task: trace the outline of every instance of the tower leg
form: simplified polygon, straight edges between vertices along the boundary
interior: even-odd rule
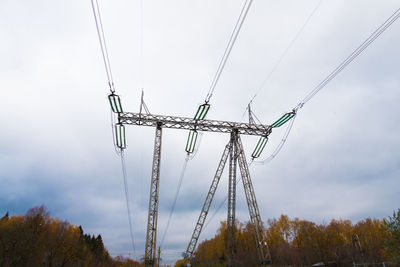
[[[241,141],[240,137],[238,136],[236,144],[238,149],[238,160],[244,188],[251,221],[253,226],[256,245],[260,262],[262,265],[271,264],[271,259],[269,249],[265,238],[264,229],[260,215],[253,186],[251,180],[249,169]]]
[[[228,204],[227,227],[226,245],[227,265],[231,266],[235,265],[233,261],[235,253],[235,217],[236,195],[236,184],[237,162],[237,148],[236,144],[238,135],[236,130],[231,133],[231,139],[232,147],[230,151],[229,160],[229,177],[228,200]]]
[[[185,254],[185,258],[188,259],[192,257],[194,251],[206,218],[212,201],[219,182],[221,176],[227,160],[229,154],[232,148],[232,142],[230,141],[226,146],[222,156],[216,172],[205,201],[204,203],[193,233]]]
[[[146,238],[145,255],[145,266],[154,266],[156,257],[156,246],[157,226],[159,195],[160,168],[161,156],[162,127],[161,123],[158,123],[156,129],[154,149],[152,170],[152,174],[150,188],[150,194],[148,216],[148,221]]]

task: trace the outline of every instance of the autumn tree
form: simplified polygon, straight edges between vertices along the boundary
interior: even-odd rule
[[[259,261],[254,232],[253,224],[250,221],[244,224],[237,222],[236,225],[235,239],[236,243],[236,253],[234,256],[233,262],[235,266],[255,266],[259,265]]]
[[[302,263],[307,265],[311,265],[317,262],[324,256],[320,248],[322,243],[321,234],[321,227],[318,227],[315,223],[304,220],[299,220],[297,217],[291,224],[293,228],[294,237],[293,238],[292,245],[295,249],[296,253],[296,263],[298,264]]]
[[[368,218],[359,222],[353,226],[353,247],[355,250],[353,254],[354,260],[358,262],[363,262],[374,263],[381,262],[385,260],[382,250],[384,246],[385,240],[389,239],[389,233],[385,228],[385,224],[383,220],[382,220]],[[359,241],[359,249],[357,243],[357,238]]]
[[[310,266],[316,263],[321,262],[337,266],[346,266],[353,263],[363,263],[376,264],[387,260],[384,256],[391,257],[392,262],[398,265],[400,234],[400,218],[399,211],[387,221],[368,218],[355,224],[348,220],[334,219],[328,224],[316,224],[307,220],[291,219],[286,215],[282,215],[277,219],[269,219],[265,232],[271,255],[273,266],[279,266]],[[227,228],[226,222],[222,222],[214,238],[200,242],[195,253],[197,261],[196,266],[225,266],[227,262],[225,249]],[[253,233],[253,227],[251,222],[244,224],[236,222],[235,238],[236,250],[232,262],[234,266],[259,266],[259,261]],[[386,254],[382,254],[384,245]]]
[[[101,235],[96,236],[90,235],[84,233],[82,227],[78,227],[66,221],[51,217],[44,206],[29,209],[25,216],[13,216],[9,217],[8,213],[0,219],[0,267],[7,266],[56,266],[67,267],[71,266],[104,267],[141,266],[138,262],[133,261],[129,259],[117,260],[111,258],[107,250],[105,249]]]
[[[113,266],[118,267],[137,267],[144,266],[144,264],[122,256],[118,256],[113,259]]]
[[[227,228],[226,222],[221,222],[220,228],[218,230],[216,235],[212,239],[201,242],[198,247],[195,253],[195,257],[198,263],[198,266],[225,266],[226,257],[225,244],[225,239]]]

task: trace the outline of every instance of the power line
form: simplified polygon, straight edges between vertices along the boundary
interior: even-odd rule
[[[161,240],[160,247],[162,247],[166,236],[169,229],[170,222],[175,209],[176,203],[180,190],[182,182],[186,172],[186,168],[189,160],[191,160],[195,157],[198,152],[199,146],[200,146],[203,134],[204,133],[200,132],[199,137],[199,141],[197,146],[193,152],[191,153],[187,153],[181,173],[177,187],[172,206],[170,212],[165,231]]]
[[[297,110],[301,108],[317,93],[323,88],[334,78],[348,65],[359,55],[373,42],[390,26],[400,17],[400,7],[381,25],[355,50],[336,68],[319,84],[309,93],[306,96],[295,108],[294,111],[297,112]],[[276,156],[281,150],[284,144],[285,144],[293,126],[297,113],[295,113],[285,132],[285,133],[281,141],[270,156],[264,160],[259,162],[253,162],[260,164],[264,164],[269,162],[276,157]],[[204,227],[205,229],[207,226],[226,201],[228,196],[227,195],[223,201],[220,204],[217,209],[213,214],[210,219]]]
[[[124,186],[126,202],[128,216],[129,224],[130,234],[132,245],[133,250],[134,252],[135,258],[137,258],[135,246],[133,231],[132,223],[131,218],[131,213],[129,201],[129,192],[128,188],[127,179],[126,165],[125,161],[124,152],[122,148],[121,150],[121,161],[123,177]]]
[[[145,63],[144,54],[144,11],[144,7],[143,0],[141,0],[140,3],[140,55],[141,77],[142,91],[144,86],[145,80],[145,66],[144,61]]]
[[[231,52],[236,40],[244,21],[246,17],[253,0],[246,0],[239,16],[236,23],[233,31],[231,35],[227,46],[225,50],[222,58],[220,62],[211,84],[205,100],[206,103],[210,103],[209,102],[214,92],[216,86],[219,80],[221,74],[226,64],[228,58]]]
[[[249,10],[253,0],[246,0],[243,6],[227,45],[224,52],[223,57],[222,57],[217,70],[215,74],[205,99],[205,104],[200,105],[194,118],[196,120],[204,120],[207,115],[210,107],[209,103],[213,94],[222,72],[225,66],[233,47],[235,43],[241,28]],[[189,154],[193,153],[192,149],[196,149],[196,143],[197,133],[198,132],[194,131],[189,133],[187,145],[186,150]],[[194,158],[195,154],[190,158],[190,160]],[[198,144],[197,150],[199,146]]]
[[[220,62],[211,84],[208,92],[206,96],[204,104],[200,105],[194,118],[196,120],[204,120],[208,112],[210,107],[209,103],[224,68],[237,38],[241,28],[249,10],[253,0],[246,0],[243,6],[232,33],[231,34],[229,41]],[[186,148],[186,152],[192,154],[194,149],[196,149],[197,131],[190,131],[188,138],[188,142]],[[190,160],[194,158],[195,154],[190,158]]]
[[[293,126],[294,121],[297,115],[297,111],[301,108],[313,97],[332,80],[373,42],[389,27],[400,17],[400,7],[382,24],[361,44],[343,61],[322,81],[311,91],[306,95],[303,99],[293,110],[295,114],[288,126],[282,139],[274,151],[269,157],[262,161],[254,161],[254,163],[259,164],[264,164],[269,162],[276,157],[281,150],[284,144],[285,144]]]
[[[228,195],[226,195],[223,201],[221,201],[217,208],[213,213],[208,221],[204,226],[203,229],[205,229],[213,219],[219,211],[224,205],[228,198]],[[242,178],[240,176],[236,183],[236,187],[238,185]],[[250,163],[249,166],[250,168]]]
[[[114,82],[106,42],[102,21],[101,16],[99,5],[97,0],[91,0],[92,9],[95,20],[97,32],[99,40],[101,50],[106,73],[109,87],[111,94],[109,98],[111,106],[111,125],[113,137],[113,143],[117,153],[121,158],[121,162],[123,178],[127,211],[129,224],[130,234],[133,251],[136,259],[137,258],[135,246],[132,222],[131,215],[131,211],[129,201],[129,193],[127,181],[127,176],[125,159],[124,155],[123,146],[118,146],[117,141],[114,137],[116,137],[115,130],[115,119],[114,112],[122,112],[122,107],[118,110],[113,110],[113,106],[110,97],[117,97],[120,106],[119,97],[113,93],[115,92]],[[118,102],[114,102],[116,106]]]
[[[356,58],[372,43],[389,27],[400,17],[400,7],[382,24],[359,46],[344,60],[321,82],[311,91],[307,94],[299,104],[294,108],[296,111],[301,108],[313,97],[331,81],[345,68]]]
[[[226,195],[225,199],[221,202],[217,208],[213,213],[207,223],[204,225],[203,230],[206,228],[216,215],[223,206],[227,200],[228,199],[228,195]],[[241,179],[240,177],[236,184],[238,184],[238,183]]]
[[[323,0],[319,0],[319,1],[314,8],[303,24],[297,32],[293,39],[291,40],[279,58],[274,65],[271,70],[263,81],[254,95],[249,102],[249,104],[253,102],[253,101],[258,95],[263,88],[270,79],[280,65],[290,49],[294,44],[302,33],[305,28],[320,6]]]
[[[91,0],[92,7],[93,13],[95,19],[96,27],[102,54],[104,64],[108,81],[109,88],[112,94],[113,93],[115,92],[115,90],[112,72],[106,43],[101,16],[100,11],[99,5],[97,0]]]
[[[165,231],[161,240],[160,247],[162,247],[166,236],[169,229],[170,222],[172,218],[172,216],[175,210],[176,203],[180,190],[182,182],[184,178],[186,172],[186,168],[189,160],[191,160],[195,157],[198,152],[198,149],[201,143],[201,142],[203,134],[202,131],[200,134],[199,141],[198,145],[192,153],[187,153],[184,163],[179,180],[174,198],[171,208]]]
[[[187,165],[189,160],[190,160],[190,154],[188,153],[185,159],[182,170],[180,176],[178,184],[174,198],[167,223],[167,225],[161,240],[160,247],[162,247],[167,233],[168,232],[171,219],[174,212],[178,196],[181,186],[186,170]]]
[[[350,58],[342,67],[335,69],[332,76],[328,76],[325,83],[324,86],[338,74],[345,67],[349,64],[381,34],[400,16],[400,14],[394,14],[392,18],[389,18],[381,28],[375,31],[376,34],[369,41],[368,39],[359,47],[360,49],[355,51],[349,58]],[[131,212],[129,202],[129,195],[127,182],[126,167],[123,150],[121,148],[121,158],[123,173],[125,193],[128,215],[132,245],[135,255],[136,255],[131,217]],[[184,165],[177,189],[168,221],[166,230],[162,239],[162,244],[163,244],[175,207],[177,199],[185,172],[188,159],[189,159],[189,155],[188,155]],[[271,159],[275,157],[277,153],[281,150],[286,141],[294,122],[294,116],[293,119],[289,125],[281,142],[275,150]],[[316,94],[322,87],[317,90],[315,89],[307,95],[299,105],[299,106],[294,109],[294,112],[300,108]],[[215,84],[217,83],[219,77],[229,55],[230,51],[226,50],[226,58],[222,65],[220,63],[221,70],[214,80]],[[107,66],[109,66],[108,55],[105,47],[102,46],[103,58],[107,70]],[[101,41],[101,35],[104,39],[104,33],[102,30],[101,19],[99,25],[96,19],[96,24],[98,28],[98,33]],[[209,101],[215,89],[215,85],[206,97],[206,101]],[[112,74],[109,77],[109,84],[113,85],[112,78]],[[243,15],[245,18],[247,11],[242,10]],[[233,43],[236,39],[237,35],[232,40]],[[110,85],[111,92],[114,93],[113,89]],[[100,33],[98,24],[101,29],[101,34]],[[158,200],[158,195],[154,198]],[[157,168],[159,171],[159,164]],[[223,205],[222,203],[218,209]],[[155,244],[155,238],[154,240],[154,246]],[[241,24],[239,28],[240,31]],[[161,149],[161,142],[160,147]]]

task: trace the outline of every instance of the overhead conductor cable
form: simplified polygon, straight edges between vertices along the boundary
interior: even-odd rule
[[[119,123],[115,123],[115,116],[113,115],[123,112],[121,101],[119,96],[115,94],[115,89],[113,77],[106,42],[100,11],[99,5],[97,0],[91,0],[91,3],[97,31],[101,50],[104,64],[108,81],[109,89],[111,93],[108,97],[109,102],[111,107],[111,125],[113,136],[113,142],[116,149],[117,153],[121,158],[122,171],[123,177],[127,210],[129,223],[130,235],[133,249],[135,257],[137,258],[134,240],[133,230],[131,216],[131,212],[129,202],[129,194],[127,180],[126,166],[124,154],[124,149],[126,148],[125,129],[123,124]]]
[[[123,177],[124,184],[126,203],[128,215],[129,226],[131,239],[133,251],[134,251],[135,258],[137,258],[135,245],[134,238],[132,222],[131,217],[131,213],[129,201],[129,193],[127,181],[126,165],[125,161],[124,152],[121,148],[121,158]]]
[[[319,0],[316,5],[311,12],[297,32],[293,38],[286,47],[283,52],[275,63],[271,70],[263,81],[254,95],[249,102],[247,106],[246,111],[242,114],[245,115],[247,110],[249,113],[249,120],[252,113],[254,117],[255,115],[250,108],[253,101],[258,95],[267,83],[278,68],[287,54],[290,49],[294,44],[302,33],[311,19],[317,11],[321,4],[323,0]],[[252,154],[251,155],[250,164],[257,158],[261,155],[268,141],[268,136],[261,136]],[[273,124],[271,126],[272,128],[279,127],[286,123],[288,121],[294,116],[294,112],[290,112],[285,114]],[[261,125],[262,123],[258,120]]]
[[[172,216],[174,212],[177,200],[181,186],[184,176],[186,170],[187,164],[190,158],[190,154],[187,154],[184,163],[181,173],[176,191],[173,202],[168,219],[166,228],[163,235],[160,243],[160,247],[163,247],[164,241],[167,233],[169,229],[170,221],[171,223]]]
[[[312,18],[319,8],[323,0],[319,0],[319,1],[314,8],[303,24],[289,43],[282,53],[279,58],[275,63],[271,70],[267,75],[265,79],[264,79],[256,92],[249,102],[248,104],[251,104],[271,78],[272,76],[278,68],[289,51],[295,43],[302,33]]]
[[[239,33],[253,0],[246,0],[241,11],[227,45],[211,84],[208,92],[205,99],[205,103],[199,106],[193,120],[204,120],[206,117],[210,108],[210,104],[209,103],[219,80],[222,72],[225,66]],[[192,129],[189,133],[185,150],[186,150],[187,154],[181,175],[176,194],[169,218],[165,232],[162,240],[162,244],[169,226],[171,217],[174,210],[177,196],[178,195],[182,180],[184,176],[188,160],[193,159],[193,158],[197,151],[196,147],[196,143],[198,138],[198,132]],[[202,135],[200,132],[200,141]],[[194,154],[190,157],[188,156]]]
[[[224,52],[216,72],[212,81],[208,92],[205,99],[205,103],[199,106],[193,120],[204,120],[206,117],[210,108],[210,104],[209,103],[214,92],[217,84],[231,52],[239,33],[253,0],[246,0],[243,6],[234,28]],[[197,130],[190,130],[186,146],[186,152],[190,154],[195,150],[197,138]]]
[[[400,7],[383,23],[361,44],[344,60],[321,82],[303,98],[299,104],[294,108],[292,112],[294,114],[292,121],[285,132],[284,136],[279,144],[272,154],[267,158],[263,161],[257,162],[263,164],[270,161],[280,152],[288,137],[291,131],[294,121],[295,116],[298,110],[300,109],[310,100],[322,89],[330,82],[344,69],[356,58],[386,30],[400,17]],[[279,120],[274,123],[275,125]]]
[[[299,104],[294,108],[296,111],[301,108],[313,97],[341,72],[345,68],[357,57],[372,43],[389,27],[399,18],[400,14],[400,7],[382,24],[359,46],[344,60],[321,82],[311,91],[307,94]]]
[[[237,21],[233,31],[230,37],[229,41],[219,65],[211,84],[205,100],[205,103],[209,103],[210,100],[213,95],[216,86],[218,82],[225,65],[235,43],[241,28],[246,17],[253,0],[246,0]]]
[[[92,8],[95,20],[96,26],[97,31],[100,45],[106,72],[108,81],[108,83],[111,93],[115,93],[115,90],[112,72],[106,42],[103,27],[98,1],[96,0],[91,0]]]
[[[260,161],[254,161],[254,159],[251,160],[250,164],[253,162],[257,164],[264,164],[269,162],[276,157],[276,156],[281,150],[283,146],[286,142],[289,135],[292,129],[295,119],[297,115],[297,111],[301,108],[317,93],[324,87],[334,78],[349,64],[360,54],[378,37],[390,26],[400,17],[400,7],[380,26],[376,30],[355,50],[333,71],[317,86],[308,94],[303,99],[293,110],[294,115],[289,123],[284,135],[280,142],[271,155],[264,160]],[[217,209],[212,215],[210,219],[204,228],[206,228],[209,223],[215,216],[221,208],[226,201],[228,196],[227,195],[223,201],[220,204]],[[276,123],[281,119],[279,119],[274,123]]]

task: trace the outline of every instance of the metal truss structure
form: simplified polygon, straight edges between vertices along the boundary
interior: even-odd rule
[[[160,169],[161,157],[162,130],[161,124],[162,123],[158,123],[156,127],[155,141],[154,148],[151,183],[150,188],[150,195],[148,215],[148,219],[146,239],[145,254],[145,266],[154,266],[156,257],[156,247],[157,227],[159,196]]]
[[[163,128],[167,128],[214,132],[227,133],[231,133],[233,129],[237,130],[238,134],[252,135],[263,136],[267,136],[271,133],[272,127],[268,125],[255,124],[236,122],[209,120],[197,120],[185,117],[167,116],[138,113],[121,112],[118,117],[120,123],[128,125],[136,125],[157,127],[160,122]]]
[[[226,249],[226,253],[228,261],[228,266],[233,266],[233,260],[235,253],[235,227],[236,229],[235,220],[236,194],[236,180],[237,168],[238,150],[236,145],[236,141],[238,137],[237,131],[233,131],[231,134],[231,138],[230,140],[232,147],[230,152],[229,163],[229,172],[228,195],[228,201],[227,224],[227,232]]]
[[[235,265],[232,261],[235,253],[235,217],[236,195],[236,181],[237,165],[239,165],[250,215],[251,221],[254,227],[254,234],[257,244],[257,248],[260,261],[264,265],[270,262],[270,255],[268,247],[264,237],[262,223],[253,188],[248,167],[243,148],[240,138],[240,134],[261,136],[267,138],[272,130],[272,126],[259,124],[185,118],[186,117],[166,116],[138,113],[122,112],[118,112],[118,123],[121,125],[132,125],[156,127],[156,131],[151,180],[145,253],[145,266],[153,266],[157,265],[156,248],[157,224],[159,197],[160,167],[161,159],[162,128],[182,129],[196,132],[202,131],[226,133],[230,133],[231,137],[229,143],[226,145],[210,188],[200,214],[195,228],[185,254],[185,258],[191,258],[194,252],[216,190],[229,155],[229,179],[228,202],[228,213],[227,217],[228,233],[227,252],[229,265]]]
[[[228,157],[232,149],[232,143],[231,141],[226,145],[219,164],[213,180],[209,189],[206,199],[204,203],[201,211],[196,225],[190,241],[185,254],[185,258],[190,258],[193,254],[202,229],[205,221],[216,190],[225,166]]]

